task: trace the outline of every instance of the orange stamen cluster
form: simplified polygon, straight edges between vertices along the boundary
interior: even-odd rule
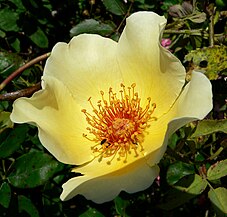
[[[131,150],[133,150],[136,158],[138,155],[138,149],[140,146],[140,152],[144,151],[143,150],[142,142],[143,142],[146,130],[150,126],[148,122],[152,121],[157,119],[151,116],[154,111],[156,107],[155,103],[151,104],[151,97],[147,98],[147,104],[144,109],[140,106],[141,100],[138,95],[135,91],[136,84],[132,84],[131,87],[126,88],[123,84],[121,84],[120,97],[117,97],[117,94],[113,92],[112,88],[109,89],[109,93],[108,100],[105,99],[103,91],[100,91],[102,99],[98,101],[96,109],[91,102],[91,96],[88,100],[93,110],[93,115],[88,113],[84,108],[82,111],[86,116],[86,120],[90,126],[86,129],[93,135],[93,139],[89,138],[87,134],[83,134],[87,139],[96,143],[96,145],[91,148],[94,153],[98,153],[99,159],[101,162],[102,158],[111,157],[110,161],[107,161],[109,165],[118,153],[118,161],[123,157],[126,163],[128,154],[131,154]]]

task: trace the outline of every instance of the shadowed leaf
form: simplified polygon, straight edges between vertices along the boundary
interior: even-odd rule
[[[221,187],[214,189],[210,189],[209,193],[208,191],[208,196],[211,201],[213,204],[217,213],[218,213],[218,216],[223,217],[227,215],[227,189],[223,187]]]
[[[7,8],[0,10],[0,29],[6,31],[12,31],[16,32],[19,31],[19,28],[17,24],[17,20],[19,19],[19,14]]]
[[[84,33],[88,33],[97,34],[104,36],[108,35],[114,32],[114,25],[106,24],[99,22],[93,19],[86,19],[71,29],[70,32],[71,37]]]
[[[14,186],[16,187],[23,188],[31,188],[36,187],[43,184],[51,178],[55,174],[63,169],[63,164],[62,164],[55,160],[50,156],[40,151],[31,150],[29,153],[23,155],[17,159],[14,165],[13,164],[14,169],[10,174],[8,177],[9,182]]]
[[[104,215],[100,213],[100,212],[93,208],[89,208],[88,210],[83,213],[84,214],[79,215],[79,217],[104,217]]]
[[[3,182],[0,188],[0,203],[3,207],[8,208],[10,203],[11,197],[11,189],[8,183],[4,182],[4,184]]]
[[[127,217],[128,215],[126,213],[126,209],[129,204],[130,204],[128,200],[124,200],[120,197],[119,196],[114,199],[115,204],[115,208],[118,214],[123,217]]]
[[[227,158],[226,160],[220,161],[216,163],[209,168],[207,172],[207,176],[208,180],[216,180],[227,175]]]
[[[48,39],[45,33],[39,28],[36,29],[38,30],[28,37],[35,43],[35,44],[41,48],[47,48],[48,46]]]
[[[4,131],[0,135],[0,157],[3,158],[7,158],[20,148],[23,142],[25,141],[27,132],[29,128],[28,125],[22,125],[15,127],[16,128],[10,130]]]
[[[167,180],[168,184],[173,185],[176,183],[183,177],[190,174],[194,174],[194,166],[192,165],[181,162],[177,162],[171,165],[170,165],[167,171]]]
[[[222,119],[224,120],[204,120],[199,122],[197,127],[195,131],[192,135],[192,137],[199,137],[199,136],[211,134],[216,132],[220,132],[227,133],[227,119]]]
[[[186,193],[193,194],[197,195],[200,194],[206,189],[207,185],[207,181],[200,176],[196,174],[193,175],[184,178],[178,183],[174,186],[177,189]],[[190,180],[190,178],[192,178],[194,179]],[[189,177],[189,179],[187,180],[188,177]],[[183,187],[182,185],[183,183]],[[189,183],[188,181],[189,180]]]
[[[103,4],[104,4],[107,10],[116,15],[123,15],[125,14],[127,10],[126,6],[123,2],[122,0],[103,0]]]
[[[9,117],[11,113],[9,112],[2,111],[1,113],[0,111],[0,134],[4,129],[8,128],[12,128],[14,124],[13,123],[10,119]]]
[[[22,195],[19,195],[18,198],[18,205],[19,213],[24,213],[24,212],[28,214],[32,217],[38,217],[40,216],[38,212],[38,211],[34,205],[31,200],[26,197]]]

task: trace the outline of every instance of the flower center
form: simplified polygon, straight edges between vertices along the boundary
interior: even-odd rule
[[[155,103],[151,104],[151,98],[147,97],[147,104],[144,109],[140,105],[141,100],[135,91],[136,83],[127,88],[122,83],[119,97],[110,87],[109,90],[108,101],[104,96],[104,92],[100,90],[101,98],[97,103],[97,108],[92,104],[91,97],[88,100],[93,111],[93,114],[88,113],[84,108],[82,111],[85,115],[89,126],[87,129],[92,138],[86,134],[82,134],[87,139],[97,144],[90,148],[100,161],[104,158],[110,157],[110,160],[106,163],[110,164],[114,158],[118,155],[117,160],[124,158],[124,162],[127,162],[127,156],[133,151],[136,157],[145,150],[142,145],[146,133],[149,134],[146,130],[150,126],[149,122],[157,120],[157,118],[151,116],[156,107]]]

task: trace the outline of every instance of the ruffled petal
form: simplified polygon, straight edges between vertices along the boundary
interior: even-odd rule
[[[33,123],[39,127],[39,137],[42,144],[61,162],[71,164],[82,164],[89,161],[93,158],[90,147],[93,143],[84,138],[82,135],[86,130],[86,126],[87,124],[84,115],[81,111],[81,107],[77,104],[70,94],[67,88],[59,81],[52,77],[45,76],[43,83],[43,90],[37,92],[30,98],[19,98],[14,102],[13,109],[11,116],[11,121],[18,123]]]
[[[155,165],[155,166],[151,167],[143,160],[134,164],[132,164],[125,168],[119,171],[116,171],[105,176],[97,176],[99,175],[94,176],[86,175],[78,177],[73,178],[66,182],[63,186],[63,191],[61,195],[61,200],[67,200],[79,194],[84,196],[84,197],[97,203],[101,203],[109,201],[115,198],[121,191],[125,191],[129,193],[137,192],[145,189],[149,187],[153,183],[154,179],[158,176],[159,172],[159,167]]]
[[[208,78],[203,74],[201,72],[193,71],[192,73],[191,80],[185,87],[174,108],[176,111],[176,118],[186,117],[190,117],[198,119],[203,119],[211,110],[213,106],[212,97],[213,97],[212,92],[212,87],[210,82]]]
[[[145,148],[149,154],[147,157],[149,162],[150,161],[157,164],[165,152],[169,137],[178,129],[186,124],[196,120],[200,120],[204,118],[211,110],[213,106],[212,97],[212,87],[210,82],[208,78],[203,74],[199,72],[193,71],[192,74],[191,80],[185,87],[182,93],[175,103],[173,107],[168,113],[161,117],[159,121],[151,126],[150,134],[146,139],[146,143],[144,144]],[[157,141],[153,138],[155,134],[160,136],[161,145],[159,151],[159,155],[157,152],[155,156],[156,160],[155,162],[152,154],[153,146],[158,147],[157,142],[155,145],[154,141]],[[167,128],[166,132],[163,130]],[[161,141],[161,137],[163,138]]]
[[[116,51],[117,43],[110,39],[102,37],[98,35],[86,34],[82,34],[72,39],[69,44],[63,43],[57,43],[54,47],[46,63],[44,70],[44,76],[52,76],[61,81],[69,90],[77,102],[85,107],[89,105],[87,101],[89,97],[92,97],[94,104],[101,98],[100,93],[101,90],[108,93],[110,87],[115,88],[119,88],[119,85],[122,81],[121,73],[116,60]]]
[[[167,50],[160,45],[160,40],[164,27],[166,23],[166,19],[162,16],[160,16],[152,12],[136,12],[127,19],[126,26],[120,38],[118,46],[118,53],[117,55],[123,78],[127,86],[133,83],[137,83],[137,88],[142,101],[142,104],[146,102],[147,97],[151,97],[152,102],[156,103],[157,107],[154,114],[158,116],[168,110],[179,94],[185,81],[185,69],[179,60]]]

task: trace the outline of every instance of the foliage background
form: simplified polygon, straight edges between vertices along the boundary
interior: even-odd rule
[[[117,41],[124,26],[126,17],[135,11],[146,10],[151,10],[168,18],[168,24],[164,33],[163,37],[172,40],[169,48],[184,64],[190,77],[190,71],[194,68],[201,70],[210,78],[213,87],[214,101],[214,108],[205,120],[192,123],[179,130],[171,137],[166,154],[160,163],[161,171],[160,175],[149,189],[131,195],[123,192],[113,201],[99,205],[87,200],[80,195],[66,202],[60,201],[61,185],[71,177],[75,175],[70,172],[70,166],[59,163],[42,147],[37,136],[37,129],[29,125],[13,125],[9,119],[13,99],[18,97],[18,93],[6,94],[19,90],[19,94],[30,95],[31,91],[22,91],[26,88],[39,87],[34,85],[40,81],[45,60],[39,61],[34,64],[5,87],[1,86],[0,107],[0,216],[30,216],[34,217],[43,216],[62,216],[66,217],[75,216],[85,217],[90,216],[161,216],[165,217],[190,216],[194,215],[200,217],[223,216],[227,215],[227,162],[226,158],[227,140],[226,102],[227,98],[226,77],[227,65],[227,28],[226,24],[227,16],[227,4],[224,0],[208,1],[197,1],[165,0],[161,1],[145,0],[65,0],[0,0],[0,82],[7,78],[11,73],[30,60],[45,53],[50,52],[55,43],[62,41],[68,42],[73,36],[83,33],[96,33]]]

